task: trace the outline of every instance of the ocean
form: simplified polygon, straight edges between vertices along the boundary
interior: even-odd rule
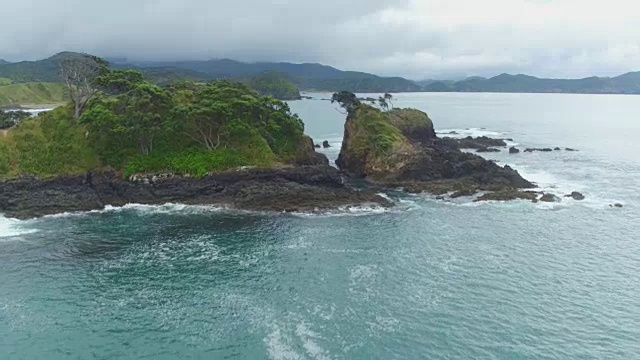
[[[236,212],[213,207],[170,204],[159,206],[129,205],[97,212],[62,214],[23,222],[0,217],[0,359],[627,359],[640,358],[640,157],[640,97],[619,95],[414,93],[395,95],[394,107],[413,107],[429,112],[438,133],[509,138],[517,147],[568,147],[580,150],[510,154],[504,151],[486,156],[514,168],[545,191],[561,196],[577,190],[587,196],[583,202],[563,197],[560,203],[502,202],[475,203],[469,198],[441,201],[430,195],[410,195],[391,190],[385,194],[399,204],[393,209],[365,208],[345,209],[319,214],[287,214]],[[345,117],[330,102],[319,100],[331,94],[312,94],[314,99],[289,103],[306,123],[306,131],[318,144],[327,139],[333,147],[322,151],[335,160],[339,150]]]

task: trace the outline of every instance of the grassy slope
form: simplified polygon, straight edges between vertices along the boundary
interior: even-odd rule
[[[66,100],[65,88],[64,84],[58,83],[45,83],[37,82],[35,83],[28,83],[0,86],[0,106],[15,105],[30,105],[51,104],[64,103]]]

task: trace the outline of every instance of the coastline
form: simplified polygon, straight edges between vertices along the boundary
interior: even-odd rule
[[[132,203],[148,205],[161,205],[167,203],[178,203],[188,205],[219,205],[244,210],[287,212],[309,212],[335,209],[346,206],[375,205],[385,207],[394,206],[389,200],[379,195],[372,189],[354,189],[347,184],[342,174],[336,169],[327,165],[283,168],[254,168],[212,173],[200,178],[193,178],[163,174],[133,176],[127,180],[112,172],[88,173],[84,175],[60,176],[48,179],[20,178],[0,182],[0,212],[7,218],[27,219],[68,212],[100,210],[108,206],[122,206]]]

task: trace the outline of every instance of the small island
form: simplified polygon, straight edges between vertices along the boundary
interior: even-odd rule
[[[464,196],[471,196],[481,191],[488,192],[482,200],[497,199],[501,200],[521,198],[536,199],[536,195],[519,190],[534,187],[534,185],[520,176],[517,171],[507,166],[502,167],[491,161],[476,155],[461,151],[460,143],[444,138],[437,137],[431,120],[426,113],[413,109],[390,109],[390,95],[379,98],[379,108],[363,103],[351,93],[344,92],[334,94],[332,101],[339,103],[347,113],[343,143],[337,163],[340,168],[351,176],[362,178],[373,185],[389,188],[401,188],[409,192],[425,192],[440,195],[451,192],[453,197]]]
[[[108,205],[118,206],[129,203],[160,204],[175,202],[190,204],[212,204],[242,209],[285,211],[313,211],[344,206],[370,204],[390,206],[390,202],[371,190],[356,190],[349,187],[338,170],[328,165],[327,157],[315,151],[313,140],[304,133],[304,122],[291,112],[287,104],[270,96],[262,96],[243,83],[220,80],[202,84],[184,81],[161,87],[145,80],[142,73],[132,70],[111,70],[102,59],[88,56],[68,59],[65,81],[69,87],[70,103],[31,119],[22,119],[0,136],[0,195],[0,212],[10,217],[27,218],[63,212],[101,209]]]

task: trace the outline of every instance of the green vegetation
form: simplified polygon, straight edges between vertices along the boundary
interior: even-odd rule
[[[261,95],[267,95],[282,100],[296,100],[301,99],[300,91],[293,83],[289,81],[286,74],[269,72],[257,76],[251,79],[249,85]]]
[[[60,83],[39,83],[25,83],[0,86],[0,106],[15,105],[19,104],[22,105],[28,104],[33,105],[63,103],[67,101],[67,97],[65,85]]]
[[[30,117],[31,115],[30,113],[23,111],[9,111],[5,112],[0,110],[0,130],[8,129],[14,126],[19,122]]]
[[[0,86],[3,86],[12,84],[14,82],[11,79],[7,78],[0,78]]]
[[[397,127],[392,124],[389,115],[371,106],[364,104],[360,104],[353,112],[351,116],[354,119],[353,124],[355,131],[350,134],[355,155],[366,157],[368,154],[381,155],[387,153],[394,149],[402,148],[408,145],[408,141]]]
[[[414,129],[433,129],[433,123],[426,113],[416,109],[402,109],[398,108],[390,111],[388,113],[391,124],[400,129],[405,133],[410,133]]]
[[[28,175],[41,177],[83,173],[90,170],[109,168],[122,172],[123,176],[147,172],[170,172],[200,177],[211,171],[225,170],[242,166],[277,166],[295,161],[302,151],[310,151],[302,122],[297,115],[292,114],[287,104],[268,96],[261,96],[246,85],[227,81],[217,81],[201,84],[186,81],[163,87],[147,82],[140,73],[129,70],[104,70],[91,80],[92,87],[99,90],[83,109],[78,119],[74,117],[75,108],[74,103],[40,115],[36,118],[23,120],[4,134],[0,133],[0,179]]]

